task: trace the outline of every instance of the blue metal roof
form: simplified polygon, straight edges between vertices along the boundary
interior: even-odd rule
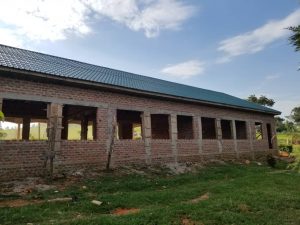
[[[280,112],[227,94],[209,90],[171,82],[131,73],[94,65],[64,58],[44,54],[27,50],[1,45],[0,46],[0,67],[4,67],[35,72],[54,76],[52,77],[61,77],[110,85],[122,87],[141,91],[166,95],[215,104],[228,106],[274,114],[280,114]]]

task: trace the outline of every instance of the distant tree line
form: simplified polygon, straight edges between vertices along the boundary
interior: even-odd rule
[[[276,123],[276,131],[279,132],[287,132],[291,133],[294,132],[299,131],[300,125],[300,107],[295,107],[291,112],[290,116],[288,116],[285,118],[284,118],[277,116],[275,117]],[[275,103],[276,102],[272,99],[265,97],[267,96],[261,95],[260,97],[256,97],[256,95],[252,94],[254,95],[251,95],[246,99],[250,102],[256,103],[261,105],[266,106],[272,107]]]

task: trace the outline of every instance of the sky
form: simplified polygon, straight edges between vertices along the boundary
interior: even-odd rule
[[[288,116],[293,108],[300,105],[300,72],[298,68],[300,64],[300,52],[296,52],[287,39],[291,34],[287,27],[300,24],[300,0],[253,0],[249,1],[231,0],[73,0],[0,0],[0,43],[63,57],[121,70],[226,93],[242,98],[247,98],[250,94],[264,95],[275,100],[273,108],[282,112],[282,116]]]

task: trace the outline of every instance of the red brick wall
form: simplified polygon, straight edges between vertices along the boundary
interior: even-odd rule
[[[102,104],[108,108],[97,108],[97,141],[62,141],[61,145],[61,149],[55,160],[56,167],[61,170],[73,168],[74,169],[87,165],[101,168],[105,165],[107,158],[107,150],[110,124],[108,120],[109,108],[132,109],[148,110],[151,113],[166,113],[170,112],[182,115],[203,116],[216,118],[259,121],[264,123],[263,129],[265,139],[258,141],[253,141],[254,151],[268,151],[268,147],[265,123],[271,123],[274,129],[274,121],[273,116],[259,113],[204,105],[200,105],[150,98],[90,89],[47,83],[40,83],[3,77],[1,77],[1,83],[0,98],[4,98],[8,94],[15,94],[19,99],[23,96],[45,97],[57,99],[68,102],[72,100]],[[40,173],[42,165],[42,153],[47,147],[47,143],[42,141],[0,141],[0,179],[8,178],[12,173],[17,177],[23,177],[29,175],[35,175]],[[123,165],[125,163],[134,162],[145,163],[146,159],[145,144],[143,140],[116,140],[112,160],[113,166]],[[199,155],[198,134],[197,120],[193,122],[194,132],[194,140],[176,140],[176,150],[179,161],[190,160],[196,159]],[[171,139],[165,140],[151,140],[151,160],[153,163],[160,162],[173,162],[175,157]],[[217,140],[203,140],[202,153],[209,158],[219,157],[219,146]],[[222,144],[223,155],[229,155],[234,156],[234,147],[233,140],[222,140]],[[243,152],[251,157],[250,140],[238,140],[237,144],[239,151]]]

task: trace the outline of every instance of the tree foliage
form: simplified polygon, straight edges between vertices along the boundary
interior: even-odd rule
[[[278,116],[275,117],[276,127],[276,132],[286,132],[291,133],[297,131],[297,128],[294,122],[289,120],[285,120],[285,119]]]
[[[293,27],[289,27],[288,29],[293,32],[292,36],[289,37],[289,40],[291,44],[295,47],[295,51],[300,51],[300,25]]]
[[[278,116],[275,117],[276,128],[276,132],[281,132],[286,131],[286,127],[284,121],[285,123],[285,119],[282,118]]]
[[[295,107],[291,112],[291,117],[294,122],[298,124],[300,124],[300,107]]]
[[[257,96],[253,94],[251,95],[246,99],[250,102],[256,103],[264,106],[268,106],[272,107],[275,103],[275,101],[273,99],[269,98],[265,97],[267,96],[262,95],[259,97],[255,97]]]

